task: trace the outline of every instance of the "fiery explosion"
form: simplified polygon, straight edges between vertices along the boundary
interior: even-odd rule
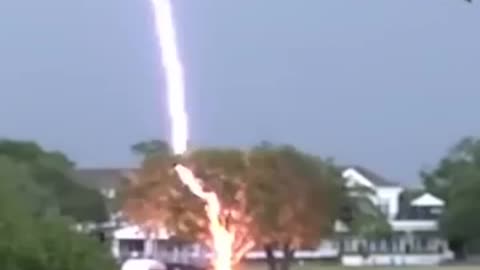
[[[156,32],[161,49],[163,65],[165,72],[168,100],[169,113],[171,120],[171,141],[174,154],[180,155],[184,154],[187,149],[188,137],[188,119],[185,104],[185,86],[182,63],[179,58],[176,41],[176,36],[170,0],[151,0],[153,6],[155,17]],[[247,241],[235,250],[233,249],[239,244],[234,242],[239,231],[233,226],[229,228],[221,222],[222,206],[216,193],[212,191],[208,192],[204,190],[201,180],[195,177],[192,171],[186,167],[181,165],[176,165],[175,170],[184,185],[188,187],[192,193],[205,202],[205,209],[209,222],[209,231],[212,239],[212,247],[214,254],[212,263],[215,270],[232,270],[232,264],[237,262],[254,244],[253,241]]]

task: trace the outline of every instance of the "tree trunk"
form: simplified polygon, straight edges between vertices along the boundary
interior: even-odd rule
[[[281,266],[281,270],[289,270],[290,268],[291,262],[292,262],[294,258],[294,254],[295,250],[291,248],[290,244],[289,243],[285,243],[283,246],[282,253],[283,251],[283,256]]]
[[[450,249],[454,254],[454,259],[457,261],[461,261],[466,259],[465,242],[464,240],[456,239],[451,239],[448,244]]]
[[[268,244],[264,246],[264,248],[266,255],[266,261],[268,265],[269,270],[277,270],[277,264],[276,259],[274,253],[274,245],[272,244]]]

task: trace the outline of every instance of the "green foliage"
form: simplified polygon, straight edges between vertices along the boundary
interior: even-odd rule
[[[132,146],[132,150],[134,153],[143,157],[150,157],[153,155],[170,155],[171,153],[171,149],[170,145],[166,142],[161,140],[150,140],[152,141],[147,141],[138,143]]]
[[[264,143],[254,148],[249,154],[249,164],[251,168],[249,176],[250,189],[247,194],[251,203],[255,208],[255,221],[258,227],[259,239],[263,240],[264,244],[273,242],[287,244],[294,248],[316,245],[326,234],[330,233],[337,211],[341,185],[340,176],[333,165],[318,158],[302,152],[291,146],[277,146],[268,143]]]
[[[57,206],[59,212],[63,215],[69,216],[78,221],[99,221],[106,220],[107,214],[105,203],[101,194],[98,192],[81,185],[73,181],[72,176],[73,163],[65,156],[58,152],[49,152],[44,150],[36,144],[31,142],[27,142],[6,140],[0,140],[0,156],[6,157],[22,166],[25,174],[28,174],[34,184],[37,192],[44,194],[38,208],[43,209],[51,209],[45,204]]]
[[[43,270],[116,270],[114,263],[109,254],[99,243],[85,235],[74,232],[69,224],[56,217],[54,211],[44,211],[43,207],[53,208],[52,203],[48,198],[47,192],[43,189],[33,180],[28,166],[23,163],[2,156],[0,162],[0,270],[22,270],[26,269]],[[28,155],[32,154],[25,150]]]
[[[480,178],[476,181],[461,181],[457,184],[453,186],[449,194],[450,199],[446,209],[446,211],[441,223],[442,228],[451,239],[480,239],[480,233],[477,228],[480,228],[480,182]]]
[[[46,257],[45,270],[113,270],[117,269],[115,263],[106,248],[101,245],[94,239],[82,234],[73,232],[69,227],[67,222],[57,219],[42,222],[39,227],[39,238],[43,245],[44,256]]]
[[[42,256],[41,246],[38,240],[32,232],[35,228],[33,213],[38,211],[34,203],[38,198],[35,196],[36,192],[36,188],[29,179],[29,176],[24,167],[4,157],[0,158],[0,260],[0,269],[33,269],[41,264]]]
[[[55,203],[49,191],[35,182],[30,173],[28,166],[10,159],[4,156],[0,156],[0,173],[1,185],[3,193],[1,196],[6,199],[17,200],[21,199],[21,204],[26,206],[24,208],[31,210],[33,215],[40,216],[58,212],[58,208]],[[13,190],[16,192],[6,192]],[[7,204],[3,207],[9,207]],[[20,199],[17,195],[21,195]]]
[[[369,239],[388,237],[391,233],[391,227],[385,215],[380,211],[378,207],[374,205],[369,196],[374,195],[374,191],[368,188],[362,187],[355,187],[343,191],[342,206],[342,210],[340,213],[339,218],[349,229],[352,233]]]
[[[447,203],[446,209],[440,223],[441,228],[451,242],[454,243],[454,248],[458,257],[463,256],[463,246],[480,241],[480,235],[477,228],[480,224],[480,196],[478,196],[480,189],[480,139],[472,137],[467,137],[458,142],[440,162],[434,170],[421,173],[426,187],[428,191],[444,199]]]
[[[463,139],[454,146],[444,158],[442,158],[436,168],[430,172],[422,171],[421,175],[424,180],[424,183],[428,191],[445,200],[449,200],[451,188],[460,182],[469,180],[474,181],[478,179],[477,176],[480,170],[480,140],[472,137],[468,137]]]

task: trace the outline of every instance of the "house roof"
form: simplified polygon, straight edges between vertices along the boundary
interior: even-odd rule
[[[378,186],[395,186],[399,185],[374,172],[364,167],[358,166],[353,166],[353,167],[357,172],[361,174],[369,180],[374,184]]]
[[[411,203],[412,206],[423,207],[440,207],[445,205],[445,202],[429,193],[426,193],[422,195],[413,200]]]
[[[85,168],[81,169],[76,169],[73,173],[73,177],[77,182],[85,185],[88,187],[96,189],[115,189],[120,187],[126,180],[126,174],[132,169],[108,168]]]
[[[378,174],[364,167],[356,165],[352,166],[347,166],[343,168],[343,170],[352,169],[365,178],[370,181],[373,185],[381,187],[390,187],[399,186],[398,184],[393,182]]]
[[[396,218],[397,220],[432,219],[436,218],[430,213],[418,213],[421,212],[421,208],[426,208],[428,209],[432,207],[443,207],[444,205],[443,201],[428,193],[423,190],[417,189],[408,189],[403,192],[400,196],[399,201],[399,210],[398,214]]]

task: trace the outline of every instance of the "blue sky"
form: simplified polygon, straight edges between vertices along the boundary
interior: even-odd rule
[[[333,156],[340,163],[364,165],[396,181],[414,184],[420,167],[434,165],[452,143],[466,135],[480,135],[478,122],[480,93],[480,8],[478,2],[470,5],[460,0],[399,0],[395,1],[315,0],[248,0],[236,1],[214,0],[174,0],[180,47],[186,68],[188,106],[191,116],[192,141],[196,144],[248,146],[265,139],[281,143],[292,143],[305,150],[324,156]],[[152,14],[147,0],[19,1],[0,1],[0,109],[1,137],[36,140],[48,148],[63,150],[82,167],[129,166],[136,162],[128,147],[141,140],[168,136],[162,71],[152,27]]]

